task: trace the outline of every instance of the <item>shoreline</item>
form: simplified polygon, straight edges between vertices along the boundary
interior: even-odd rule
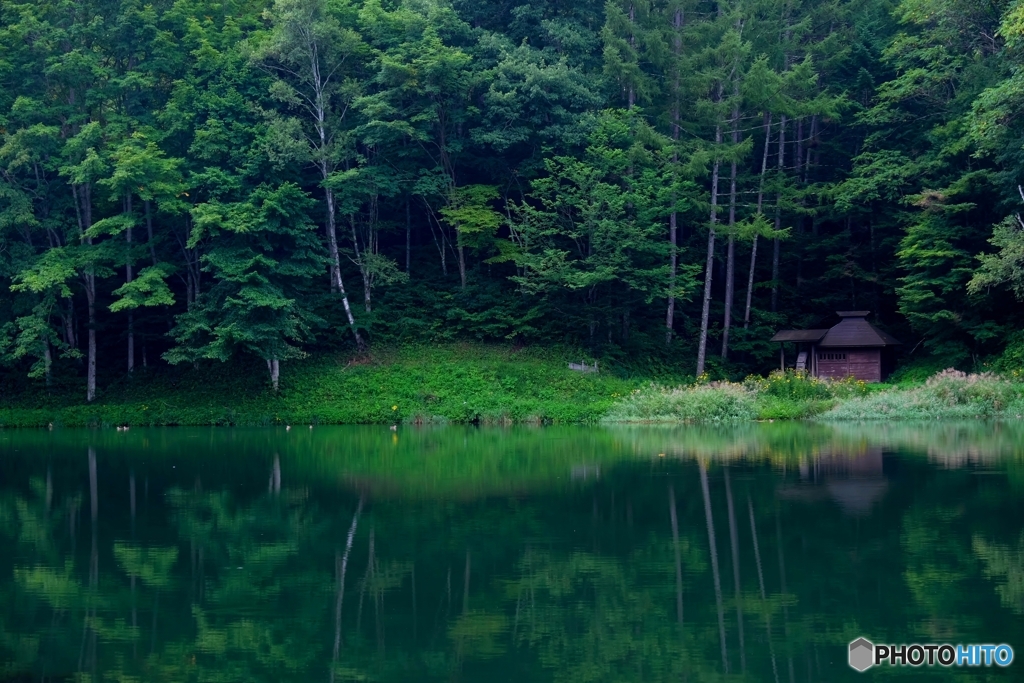
[[[257,366],[209,364],[198,371],[149,371],[107,386],[97,403],[83,404],[72,386],[49,392],[26,388],[0,406],[0,428],[190,426],[363,425],[456,424],[491,425],[702,424],[808,420],[818,422],[1008,419],[1024,416],[1024,383],[1019,378],[945,370],[915,384],[871,385],[856,380],[826,381],[790,371],[732,381],[629,377],[628,371],[574,372],[568,366],[580,353],[553,349],[517,349],[476,345],[450,345],[381,350],[355,364],[350,357],[325,356],[288,364],[278,392],[271,391]]]

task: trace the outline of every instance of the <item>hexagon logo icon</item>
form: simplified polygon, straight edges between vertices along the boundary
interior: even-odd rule
[[[849,645],[849,665],[859,672],[864,672],[873,665],[873,655],[874,645],[869,641],[862,637],[852,641]]]

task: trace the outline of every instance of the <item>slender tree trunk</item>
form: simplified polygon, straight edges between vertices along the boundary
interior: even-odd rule
[[[721,126],[716,124],[715,135],[715,153],[716,157],[713,165],[711,191],[711,203],[710,222],[708,238],[704,288],[700,334],[699,341],[696,373],[698,377],[704,374],[709,320],[714,261],[715,227],[717,223],[717,206],[720,163],[718,157],[718,148],[721,142]],[[716,102],[721,100],[721,85],[719,83]]]
[[[666,346],[670,346],[674,334],[675,290],[677,275],[678,260],[677,237],[677,211],[672,211],[669,218],[670,263],[669,282],[669,291],[666,316],[666,335],[665,340]]]
[[[423,196],[423,200],[426,207],[426,213],[428,222],[435,245],[439,252],[443,275],[448,276],[446,256],[447,240],[445,236],[444,229],[436,219],[427,199]],[[435,223],[437,223],[437,230],[435,230]],[[434,222],[430,222],[433,217]]]
[[[350,214],[349,220],[356,263],[358,264],[364,292],[364,308],[367,313],[371,313],[371,281],[369,272],[365,262],[365,254],[370,245],[366,245],[361,254],[354,215]]]
[[[128,330],[127,334],[128,350],[128,355],[127,362],[129,375],[133,373],[134,367],[134,314],[130,311],[128,315]],[[132,258],[131,254],[133,239],[133,229],[130,223],[126,230],[126,283],[129,284],[133,281],[133,275]],[[132,197],[131,193],[127,193],[125,201],[126,216],[131,220],[132,218]]]
[[[342,281],[340,260],[336,230],[336,217],[335,200],[332,189],[325,189],[325,195],[327,207],[327,230],[329,251],[333,280],[333,289],[341,295],[343,305],[349,326],[354,336],[359,351],[365,350],[365,343],[357,328],[348,298]],[[323,171],[325,179],[329,175],[325,167]]]
[[[669,290],[666,317],[666,346],[670,345],[673,337],[675,305],[676,300],[675,293],[678,265],[677,213],[675,209],[675,196],[673,192],[672,199],[673,209],[669,218],[670,257]],[[673,18],[673,26],[675,30],[674,45],[675,62],[673,86],[672,127],[672,137],[674,145],[678,144],[679,135],[680,103],[679,93],[680,87],[679,58],[682,44],[680,34],[683,22],[683,15],[682,10],[677,8]],[[673,148],[673,182],[675,178],[675,168],[678,161],[678,150]]]
[[[767,165],[772,117],[771,111],[767,113],[765,123],[765,142],[759,181],[756,213],[759,217],[762,213],[764,182]],[[748,275],[744,320],[744,329],[747,329],[749,325],[756,263],[758,242],[758,236],[755,232],[753,237],[750,264]]]
[[[59,307],[63,326],[64,336],[64,340],[67,345],[72,348],[77,348],[77,342],[74,331],[74,311],[73,300],[68,298],[68,308],[66,312],[63,307]]]
[[[803,117],[796,118],[795,144],[794,165],[794,173],[797,180],[800,181],[803,174],[802,166],[803,158],[803,136],[804,132]]]
[[[157,259],[155,251],[155,245],[153,231],[153,224],[151,210],[151,202],[147,199],[144,203],[145,218],[147,229],[147,242],[153,266],[157,265]]]
[[[713,519],[706,467],[702,459],[699,466],[710,552],[719,629],[721,654],[723,666],[725,675],[729,673],[722,592]]]
[[[50,342],[46,340],[43,341],[44,365],[45,381],[45,385],[48,389],[52,383],[51,371],[52,361],[52,354]]]
[[[277,392],[279,388],[279,360],[275,358],[273,359],[267,359],[267,365],[271,380],[273,391]]]
[[[729,337],[735,286],[735,232],[737,181],[737,164],[735,160],[731,164],[729,218],[728,216],[729,235],[727,247],[725,305],[721,355],[724,360],[728,357]],[[733,111],[732,118],[732,141],[734,148],[739,144],[739,109],[737,104]],[[739,86],[737,80],[734,96],[739,97]]]
[[[776,201],[774,227],[776,232],[780,231],[781,223],[781,204],[785,148],[786,121],[787,117],[783,114],[780,119],[778,166],[778,177],[777,181],[779,184],[776,195]],[[776,236],[773,241],[772,284],[771,304],[772,312],[776,312],[778,307],[778,290],[780,247],[780,239]]]
[[[95,399],[96,389],[96,316],[95,312],[96,296],[95,275],[91,266],[86,266],[81,274],[87,298],[87,321],[88,325],[87,344],[87,402],[91,402]],[[85,244],[91,246],[93,238],[85,236],[92,225],[91,185],[87,183],[82,186],[71,186],[76,199],[76,208],[80,202],[79,220],[80,233]]]
[[[96,307],[95,276],[89,272],[86,276],[86,287],[88,319],[87,386],[87,402],[91,402],[95,399],[96,389],[96,354],[97,350],[96,329]]]
[[[411,254],[411,211],[410,202],[407,198],[405,209],[406,207],[406,223],[405,246],[405,269],[407,274],[410,274]]]
[[[457,229],[456,230],[457,252],[460,277],[461,289],[465,291],[466,285],[466,266],[465,261],[464,248],[461,237],[461,230]]]
[[[312,34],[308,34],[308,44],[313,94],[314,112],[314,124],[318,137],[318,144],[316,145],[317,161],[322,180],[327,181],[333,169],[332,162],[329,158],[328,115],[328,97],[326,91],[327,83],[321,71],[319,46]],[[333,192],[330,188],[325,188],[325,195],[327,214],[326,226],[332,274],[332,290],[340,293],[348,323],[360,351],[365,350],[365,343],[356,326],[347,294],[343,285],[336,227],[336,204]]]

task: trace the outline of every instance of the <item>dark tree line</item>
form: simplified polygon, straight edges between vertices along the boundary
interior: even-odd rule
[[[158,362],[197,364],[246,352],[262,358],[276,387],[282,361],[333,348],[430,338],[572,344],[603,354],[665,355],[701,373],[760,370],[774,353],[766,341],[777,327],[827,324],[836,308],[865,308],[906,341],[912,356],[966,365],[1014,345],[1024,283],[1020,124],[1015,114],[1024,90],[1016,67],[1022,27],[1010,4],[947,0],[870,1],[785,0],[469,3],[332,0],[225,1],[54,0],[0,5],[0,354],[13,371],[39,378],[84,377],[89,401],[97,394],[97,372],[114,378]]]

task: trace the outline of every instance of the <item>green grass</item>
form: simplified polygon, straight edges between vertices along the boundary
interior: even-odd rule
[[[85,404],[79,388],[48,393],[39,387],[11,396],[0,410],[0,426],[10,426],[213,425],[455,423],[507,424],[516,423],[566,424],[596,422],[609,410],[617,398],[630,392],[639,382],[616,377],[613,373],[583,374],[569,370],[566,361],[579,359],[579,353],[547,349],[523,349],[475,345],[447,345],[378,350],[366,358],[324,356],[283,364],[280,390],[276,395],[269,389],[265,368],[257,364],[207,364],[198,368],[171,368],[122,380],[106,388],[93,404]]]
[[[22,386],[17,392],[4,385],[0,416],[0,427],[216,425],[263,426],[290,424],[466,424],[708,423],[810,419],[830,421],[966,419],[1024,416],[1024,384],[1017,375],[969,375],[948,369],[925,381],[885,386],[854,381],[830,382],[790,372],[732,382],[659,383],[624,378],[605,366],[599,374],[583,374],[569,370],[566,362],[580,359],[578,351],[452,344],[377,350],[367,357],[325,355],[282,365],[281,390],[276,394],[269,389],[265,368],[255,363],[216,364],[138,372],[134,378],[109,383],[95,402],[86,405],[77,384],[48,391],[42,386]]]
[[[820,416],[825,420],[954,420],[988,418],[1017,418],[1024,414],[1024,384],[1012,377],[989,374],[969,374],[954,370],[945,370],[935,374],[922,384],[892,387],[851,398],[836,405]]]
[[[852,380],[832,382],[809,377],[804,374],[789,371],[785,373],[773,372],[766,378],[752,376],[741,382],[697,382],[687,385],[669,386],[652,383],[635,390],[628,396],[616,403],[604,418],[606,422],[647,423],[697,422],[732,422],[755,419],[764,420],[787,420],[809,418],[831,410],[837,403],[854,396],[866,394],[871,390],[865,383]]]
[[[652,384],[641,389],[637,389],[621,400],[615,403],[604,417],[604,421],[611,423],[662,423],[685,422],[730,422],[753,419],[757,414],[754,394],[740,385],[728,383],[717,385],[699,385],[676,387],[665,387]]]

